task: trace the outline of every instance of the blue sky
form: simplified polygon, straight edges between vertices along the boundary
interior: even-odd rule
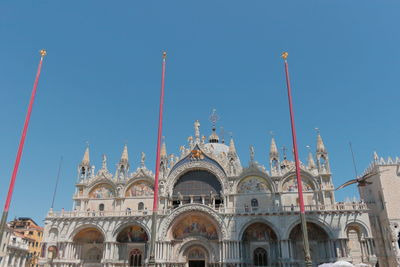
[[[233,134],[242,163],[247,163],[249,158],[248,145],[255,145],[256,160],[267,166],[271,130],[275,132],[278,146],[291,146],[289,117],[281,52],[288,50],[301,160],[305,161],[309,144],[315,152],[315,127],[319,127],[329,153],[335,186],[354,176],[348,142],[352,141],[359,172],[369,165],[374,149],[383,157],[399,155],[399,84],[398,79],[400,66],[399,1],[232,1],[38,1],[0,1],[0,121],[1,125],[0,152],[0,199],[3,206],[39,58],[38,51],[43,48],[49,50],[44,65],[9,216],[29,216],[41,223],[50,206],[60,156],[65,157],[55,209],[71,209],[77,165],[82,157],[86,141],[90,142],[92,163],[100,167],[102,153],[107,154],[109,169],[114,170],[121,154],[124,142],[128,143],[132,170],[138,166],[141,150],[147,154],[147,167],[154,169],[162,49],[168,50],[164,130],[168,152],[178,153],[180,147],[193,132],[193,120],[200,119],[202,134],[209,135],[212,128],[208,119],[212,108],[216,108],[221,118],[218,124]],[[336,194],[338,200],[355,195],[357,190],[355,185]]]

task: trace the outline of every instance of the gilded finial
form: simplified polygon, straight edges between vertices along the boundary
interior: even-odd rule
[[[162,58],[165,59],[166,59],[167,54],[166,51],[163,51]]]
[[[283,52],[281,56],[284,60],[286,60],[288,56],[288,52]]]
[[[47,51],[43,49],[39,51],[41,52],[40,53],[42,57],[43,57],[47,55]]]

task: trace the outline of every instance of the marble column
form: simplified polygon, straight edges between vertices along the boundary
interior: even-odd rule
[[[290,240],[280,240],[279,242],[281,249],[282,254],[281,256],[283,259],[288,258],[295,255],[294,254],[292,250],[292,253],[290,253],[289,248],[290,244]]]

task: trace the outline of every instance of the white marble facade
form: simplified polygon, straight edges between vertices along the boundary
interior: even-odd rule
[[[375,151],[373,161],[363,175],[371,176],[367,181],[368,183],[362,184],[359,188],[360,195],[365,201],[368,207],[371,224],[371,231],[376,243],[376,255],[378,259],[379,266],[384,267],[400,266],[400,211],[398,207],[400,200],[399,188],[400,186],[400,158],[393,159],[390,157],[386,159],[379,158]]]
[[[28,241],[23,235],[16,232],[11,229],[7,226],[3,236],[2,252],[2,256],[0,260],[0,267],[23,267],[27,266],[27,263],[29,259],[29,248]]]
[[[242,166],[232,138],[228,146],[220,140],[214,129],[208,140],[204,136],[200,136],[199,123],[195,122],[195,136],[188,138],[188,146],[180,148],[180,156],[168,155],[164,143],[161,152],[159,203],[155,255],[157,266],[301,266],[303,261],[302,240],[299,225],[299,210],[294,168],[294,163],[285,157],[281,160],[274,138],[272,139],[269,156],[269,170],[257,163],[252,146],[248,166]],[[126,145],[114,175],[107,170],[107,160],[104,155],[101,169],[96,172],[90,163],[88,147],[78,170],[78,181],[73,199],[74,207],[72,211],[51,211],[46,216],[41,266],[79,267],[88,266],[144,266],[148,263],[153,195],[154,174],[146,168],[144,153],[139,167],[131,173]],[[312,258],[314,265],[341,259],[356,263],[364,262],[373,265],[376,261],[367,208],[364,203],[339,203],[335,201],[328,155],[320,135],[318,135],[316,155],[310,155],[307,165],[302,164],[302,179]]]

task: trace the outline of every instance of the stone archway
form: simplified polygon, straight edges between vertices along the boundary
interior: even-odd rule
[[[261,222],[253,222],[245,228],[242,234],[241,240],[242,240],[243,261],[253,266],[268,266],[272,264],[279,256],[278,241],[277,235],[271,227],[265,223]]]
[[[74,235],[73,241],[76,245],[79,251],[78,256],[79,254],[79,259],[83,261],[83,266],[97,267],[101,267],[101,261],[103,257],[103,251],[104,235],[96,228],[92,227],[88,227],[81,230]]]
[[[362,240],[363,240],[365,236],[365,232],[366,232],[362,225],[361,225],[357,223],[350,223],[346,228],[346,235],[348,239],[348,243],[349,255],[352,259],[352,264],[362,263],[364,258],[362,244]]]
[[[213,266],[213,264],[218,262],[220,257],[219,252],[220,240],[222,237],[220,226],[209,214],[199,211],[193,210],[181,214],[175,218],[169,226],[165,240],[170,244],[172,253],[169,257],[171,264],[176,264],[173,266]]]
[[[316,266],[321,263],[328,262],[329,258],[331,257],[329,247],[329,236],[323,228],[316,224],[308,221],[307,226],[308,236],[310,247],[310,252],[313,264]],[[304,261],[303,237],[302,236],[301,225],[297,224],[291,231],[289,237],[291,248],[291,257],[295,260],[300,263]]]
[[[138,225],[126,225],[125,227],[121,228],[116,237],[116,240],[118,244],[119,250],[118,260],[120,260],[128,262],[129,266],[143,266],[146,258],[146,252],[147,244],[149,237],[147,231],[142,227]]]
[[[186,258],[186,262],[188,266],[189,267],[203,267],[207,266],[209,256],[207,250],[201,245],[193,245],[189,247],[188,247],[184,253],[184,255]]]

